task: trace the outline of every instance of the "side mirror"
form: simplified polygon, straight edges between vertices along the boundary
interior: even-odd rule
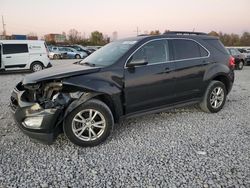
[[[129,61],[131,62],[127,63],[127,67],[131,68],[137,66],[147,65],[149,63],[144,59],[140,59],[142,60]]]

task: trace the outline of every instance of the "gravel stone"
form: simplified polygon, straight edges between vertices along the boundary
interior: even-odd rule
[[[235,71],[236,76],[234,85],[223,110],[215,114],[204,113],[195,106],[170,110],[164,113],[154,114],[128,119],[115,127],[112,136],[105,143],[93,148],[81,148],[70,143],[64,135],[60,135],[53,145],[48,146],[32,141],[19,130],[14,121],[8,106],[11,92],[15,85],[23,78],[24,74],[17,73],[0,75],[1,79],[0,86],[0,175],[0,187],[129,187],[250,187],[250,78],[250,68],[249,66],[240,71]],[[56,65],[64,62],[52,61]]]

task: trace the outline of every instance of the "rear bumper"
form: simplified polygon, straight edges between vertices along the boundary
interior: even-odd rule
[[[37,103],[33,103],[25,101],[25,91],[19,91],[15,88],[13,92],[12,91],[10,106],[14,118],[16,122],[16,123],[23,133],[27,135],[31,138],[35,139],[43,143],[48,144],[52,144],[54,140],[57,136],[59,132],[58,127],[57,121],[60,115],[61,111],[61,109],[44,109]],[[33,126],[25,124],[25,120],[28,118],[38,118],[36,117],[42,118],[41,122],[37,123],[38,126],[33,127]]]

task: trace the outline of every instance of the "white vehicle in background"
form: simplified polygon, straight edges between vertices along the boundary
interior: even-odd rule
[[[3,70],[31,70],[32,72],[36,72],[41,70],[45,68],[51,67],[51,65],[50,61],[48,57],[48,52],[46,44],[44,41],[32,40],[0,40],[0,69]]]

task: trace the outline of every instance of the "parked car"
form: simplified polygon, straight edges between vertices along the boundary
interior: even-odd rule
[[[93,53],[94,52],[101,48],[103,46],[87,46],[86,48]]]
[[[81,52],[74,49],[75,48],[65,47],[58,47],[59,51],[64,53],[65,52],[67,56],[67,58],[72,59],[83,59],[89,55],[85,52],[81,51]]]
[[[26,76],[15,88],[11,96],[11,108],[18,125],[22,131],[31,137],[46,143],[52,143],[58,132],[63,131],[70,141],[79,146],[94,146],[100,144],[109,136],[114,124],[126,118],[164,111],[171,108],[194,104],[199,104],[203,111],[213,113],[219,112],[225,104],[227,95],[231,90],[234,80],[234,58],[230,56],[219,39],[202,33],[171,32],[157,36],[142,36],[111,42],[83,60],[70,65],[63,65]]]
[[[65,55],[63,53],[59,52],[60,51],[56,48],[58,47],[48,46],[49,54],[49,58],[52,59],[61,59],[67,54],[65,52]],[[56,49],[58,50],[55,50]]]
[[[30,70],[34,72],[39,71],[45,68],[50,67],[52,66],[48,57],[48,50],[44,41],[30,40],[0,40],[0,69],[5,71],[12,70]]]
[[[70,47],[75,49],[76,50],[80,52],[83,52],[87,54],[88,55],[89,55],[93,52],[90,50],[89,50],[85,47],[81,45],[69,45],[65,47]]]
[[[230,55],[232,55],[235,59],[236,69],[241,70],[242,70],[245,64],[245,55],[240,53],[240,51],[238,49],[234,48],[227,48],[228,51]]]
[[[250,51],[249,53],[246,49],[240,48],[238,48],[239,52],[243,54],[245,57],[245,63],[246,65],[250,65]]]

